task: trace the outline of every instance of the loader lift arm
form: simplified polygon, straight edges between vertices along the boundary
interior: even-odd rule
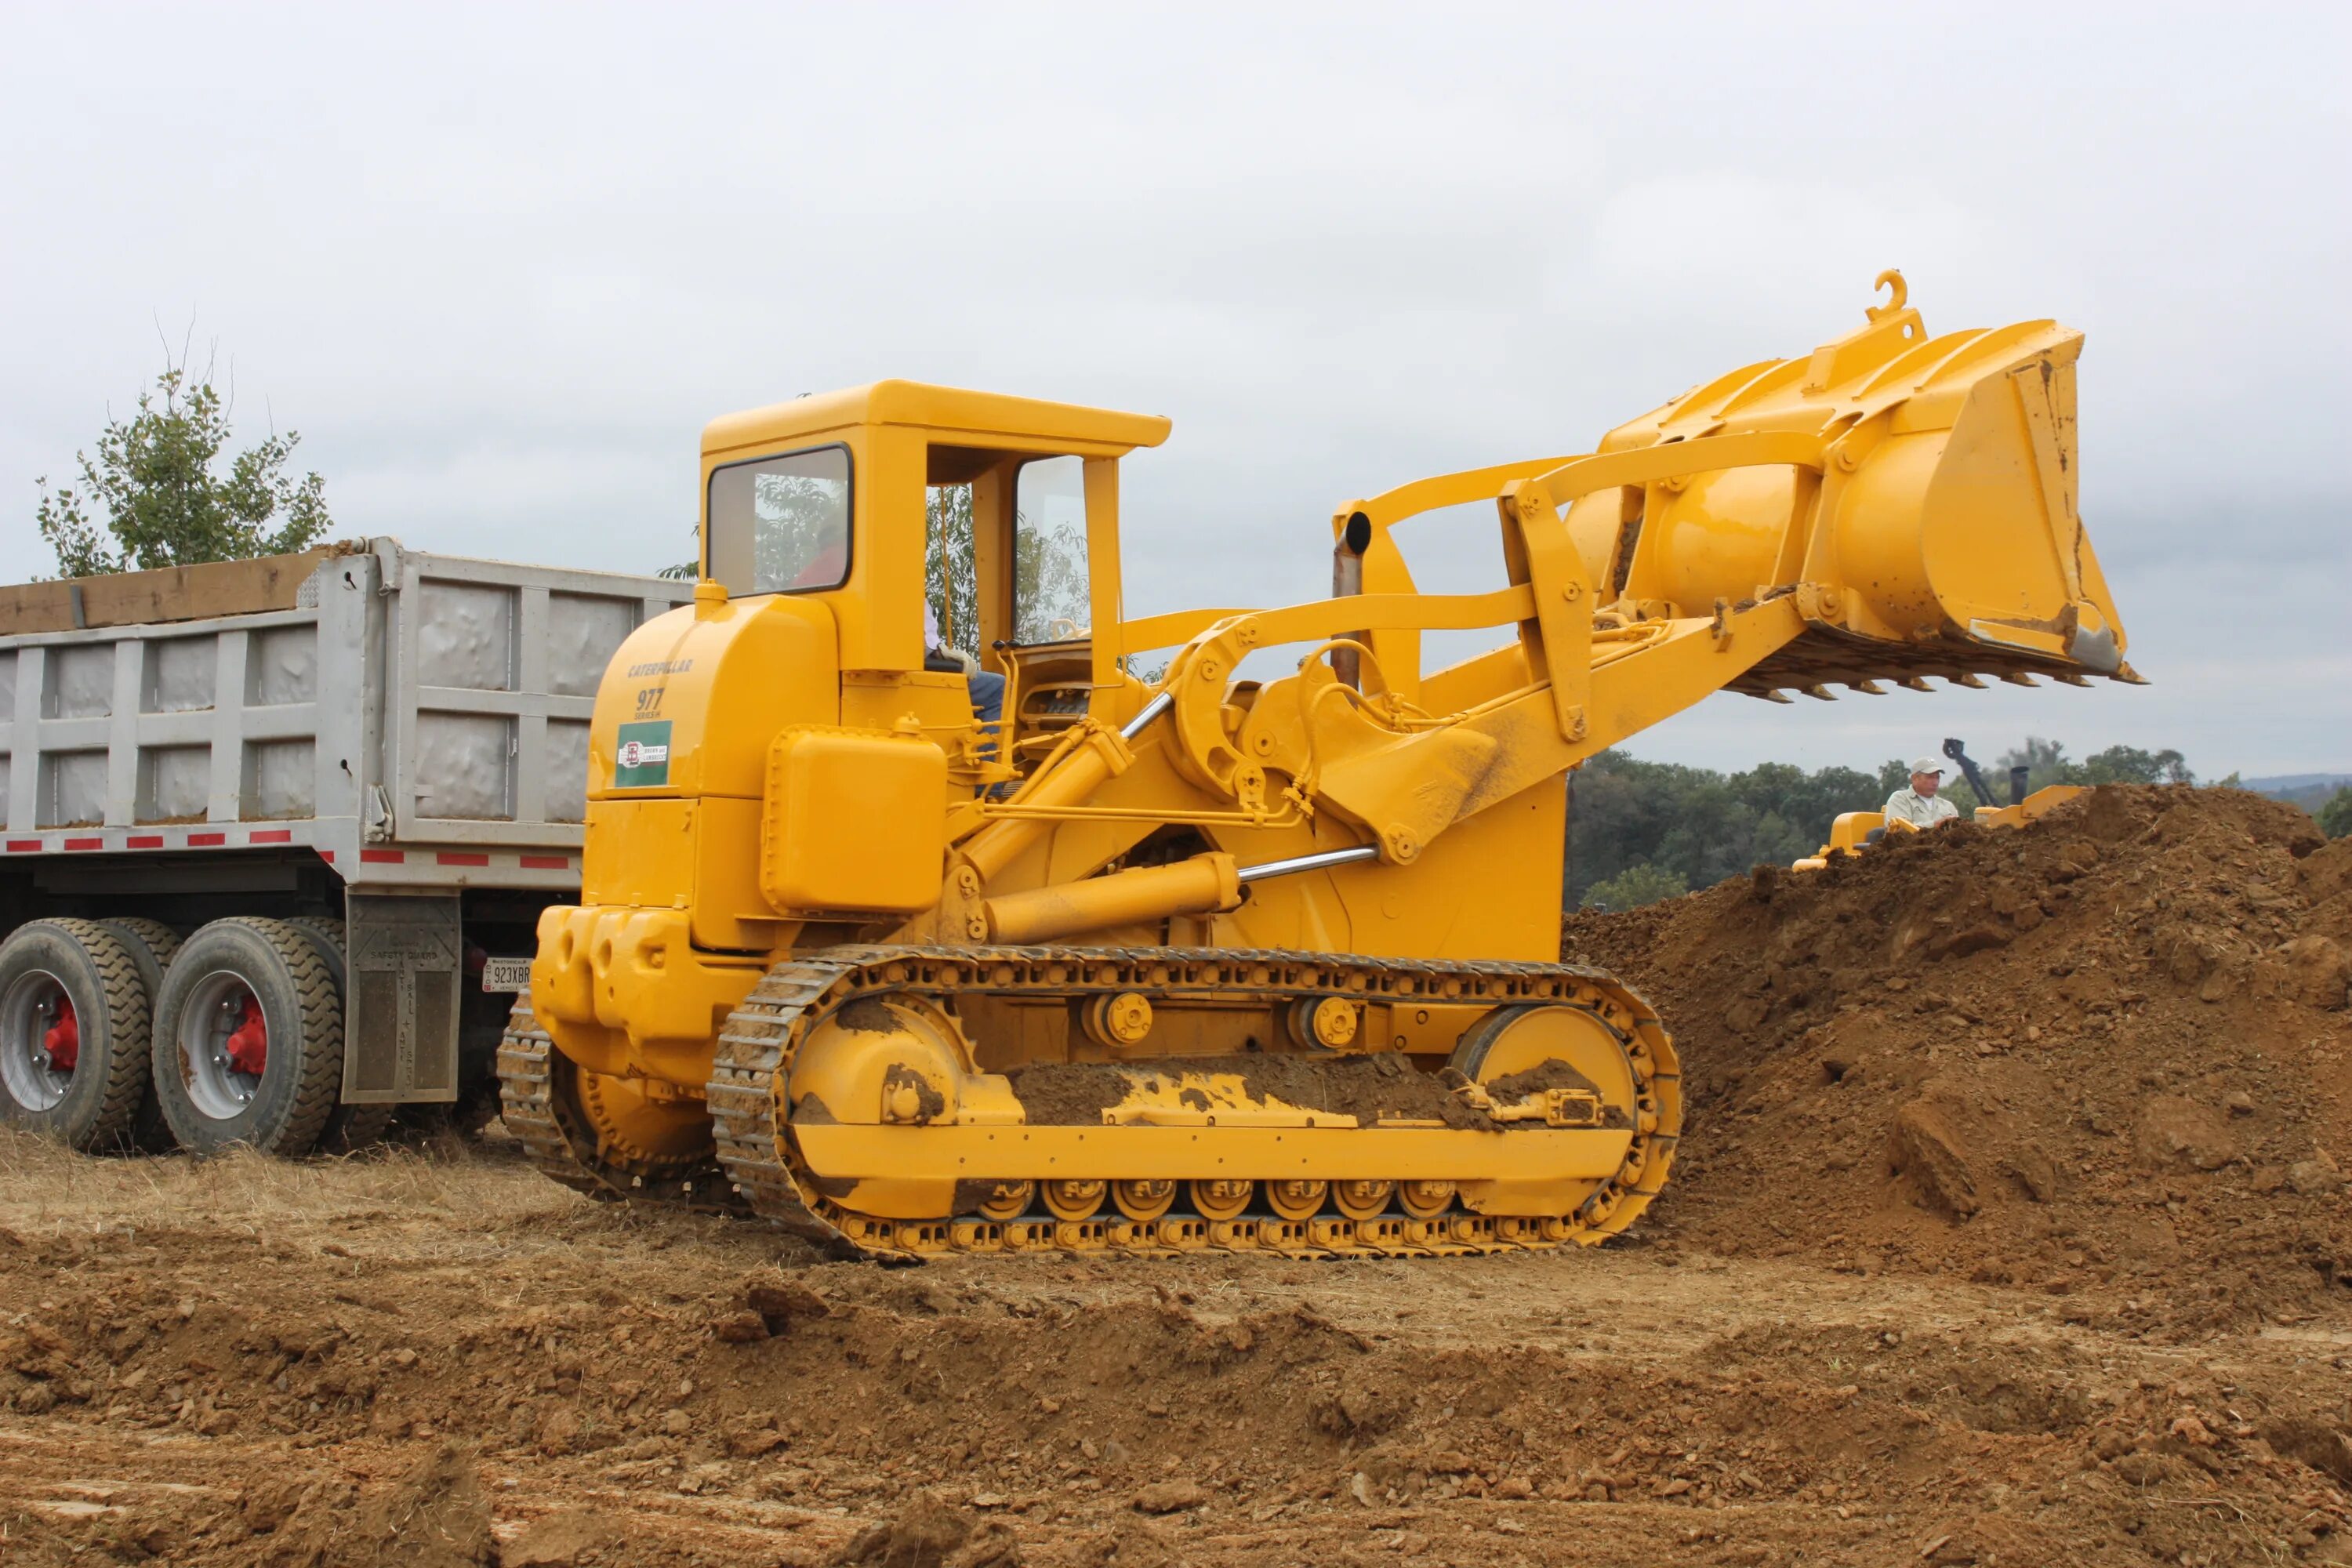
[[[2046,323],[1929,340],[1892,275],[1893,299],[1862,330],[1800,362],[1748,368],[1614,434],[1600,453],[1498,465],[1417,481],[1335,512],[1336,579],[1362,592],[1283,610],[1169,615],[1116,628],[1124,653],[1184,639],[1160,683],[1173,708],[1175,772],[1246,816],[1281,796],[1350,825],[1391,866],[1407,864],[1448,827],[1725,689],[1786,702],[1783,682],[1826,701],[1832,679],[1870,696],[1939,676],[1962,686],[2105,676],[2136,682],[2074,508],[2073,451],[2047,449],[2073,431],[2072,371],[2080,336]],[[1487,595],[1419,595],[1391,531],[1415,514],[1490,495],[1496,500],[1510,587]],[[1272,688],[1243,715],[1227,700],[1229,675],[1254,648],[1307,643],[1333,655],[1328,683],[1364,687],[1363,700],[1283,702]],[[1422,632],[1517,623],[1517,658],[1442,684],[1461,705],[1441,717],[1420,711]],[[1969,558],[2003,551],[1990,581]]]

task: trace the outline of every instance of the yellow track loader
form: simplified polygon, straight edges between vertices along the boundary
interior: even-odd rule
[[[545,911],[530,981],[500,1052],[506,1121],[550,1175],[592,1194],[751,1211],[847,1253],[1206,1248],[1420,1257],[1596,1242],[1628,1226],[1666,1181],[1684,1117],[1675,1050],[1654,1010],[1610,974],[1557,963],[1565,778],[1590,756],[1721,689],[1772,700],[1947,681],[2137,679],[2076,507],[2074,332],[2047,321],[1930,337],[1892,272],[1864,326],[1800,358],[1747,365],[1611,432],[1591,454],[1537,458],[1426,479],[1335,510],[1333,596],[1278,610],[1213,608],[1129,619],[1122,613],[1118,465],[1168,436],[1166,419],[893,381],[719,418],[703,435],[703,574],[692,604],[638,628],[606,670],[593,710],[582,903]],[[1505,572],[1484,594],[1419,593],[1393,531],[1418,513],[1486,500],[1496,506]],[[937,667],[924,605],[932,497],[968,503],[980,670]],[[1426,634],[1486,629],[1503,646],[1443,669],[1422,668]],[[1276,655],[1276,679],[1238,678],[1252,653]]]

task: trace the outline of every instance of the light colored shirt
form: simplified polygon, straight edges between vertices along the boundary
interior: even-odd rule
[[[1900,820],[1920,828],[1931,827],[1942,822],[1956,818],[1958,813],[1952,802],[1941,795],[1922,796],[1907,785],[1891,794],[1883,809],[1883,814],[1888,820]]]

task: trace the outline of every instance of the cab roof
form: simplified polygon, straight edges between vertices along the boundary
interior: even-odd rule
[[[1006,438],[1045,443],[1085,455],[1108,457],[1162,443],[1172,426],[1169,418],[898,380],[887,380],[720,416],[705,426],[701,447],[705,455],[775,447],[860,426],[913,426],[939,432],[963,445]]]

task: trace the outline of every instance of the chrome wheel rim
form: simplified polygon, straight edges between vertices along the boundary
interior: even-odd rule
[[[13,1101],[33,1112],[54,1110],[70,1090],[73,1070],[59,1071],[54,1065],[47,1043],[50,1031],[71,1005],[61,980],[47,972],[36,970],[18,976],[0,997],[0,1076]]]
[[[260,1018],[260,1002],[242,976],[216,970],[202,977],[192,989],[179,1016],[176,1043],[182,1079],[193,1105],[213,1121],[231,1121],[248,1109],[262,1082],[263,1072],[240,1070],[236,1036],[247,1020]],[[262,1066],[266,1071],[266,1028]]]

